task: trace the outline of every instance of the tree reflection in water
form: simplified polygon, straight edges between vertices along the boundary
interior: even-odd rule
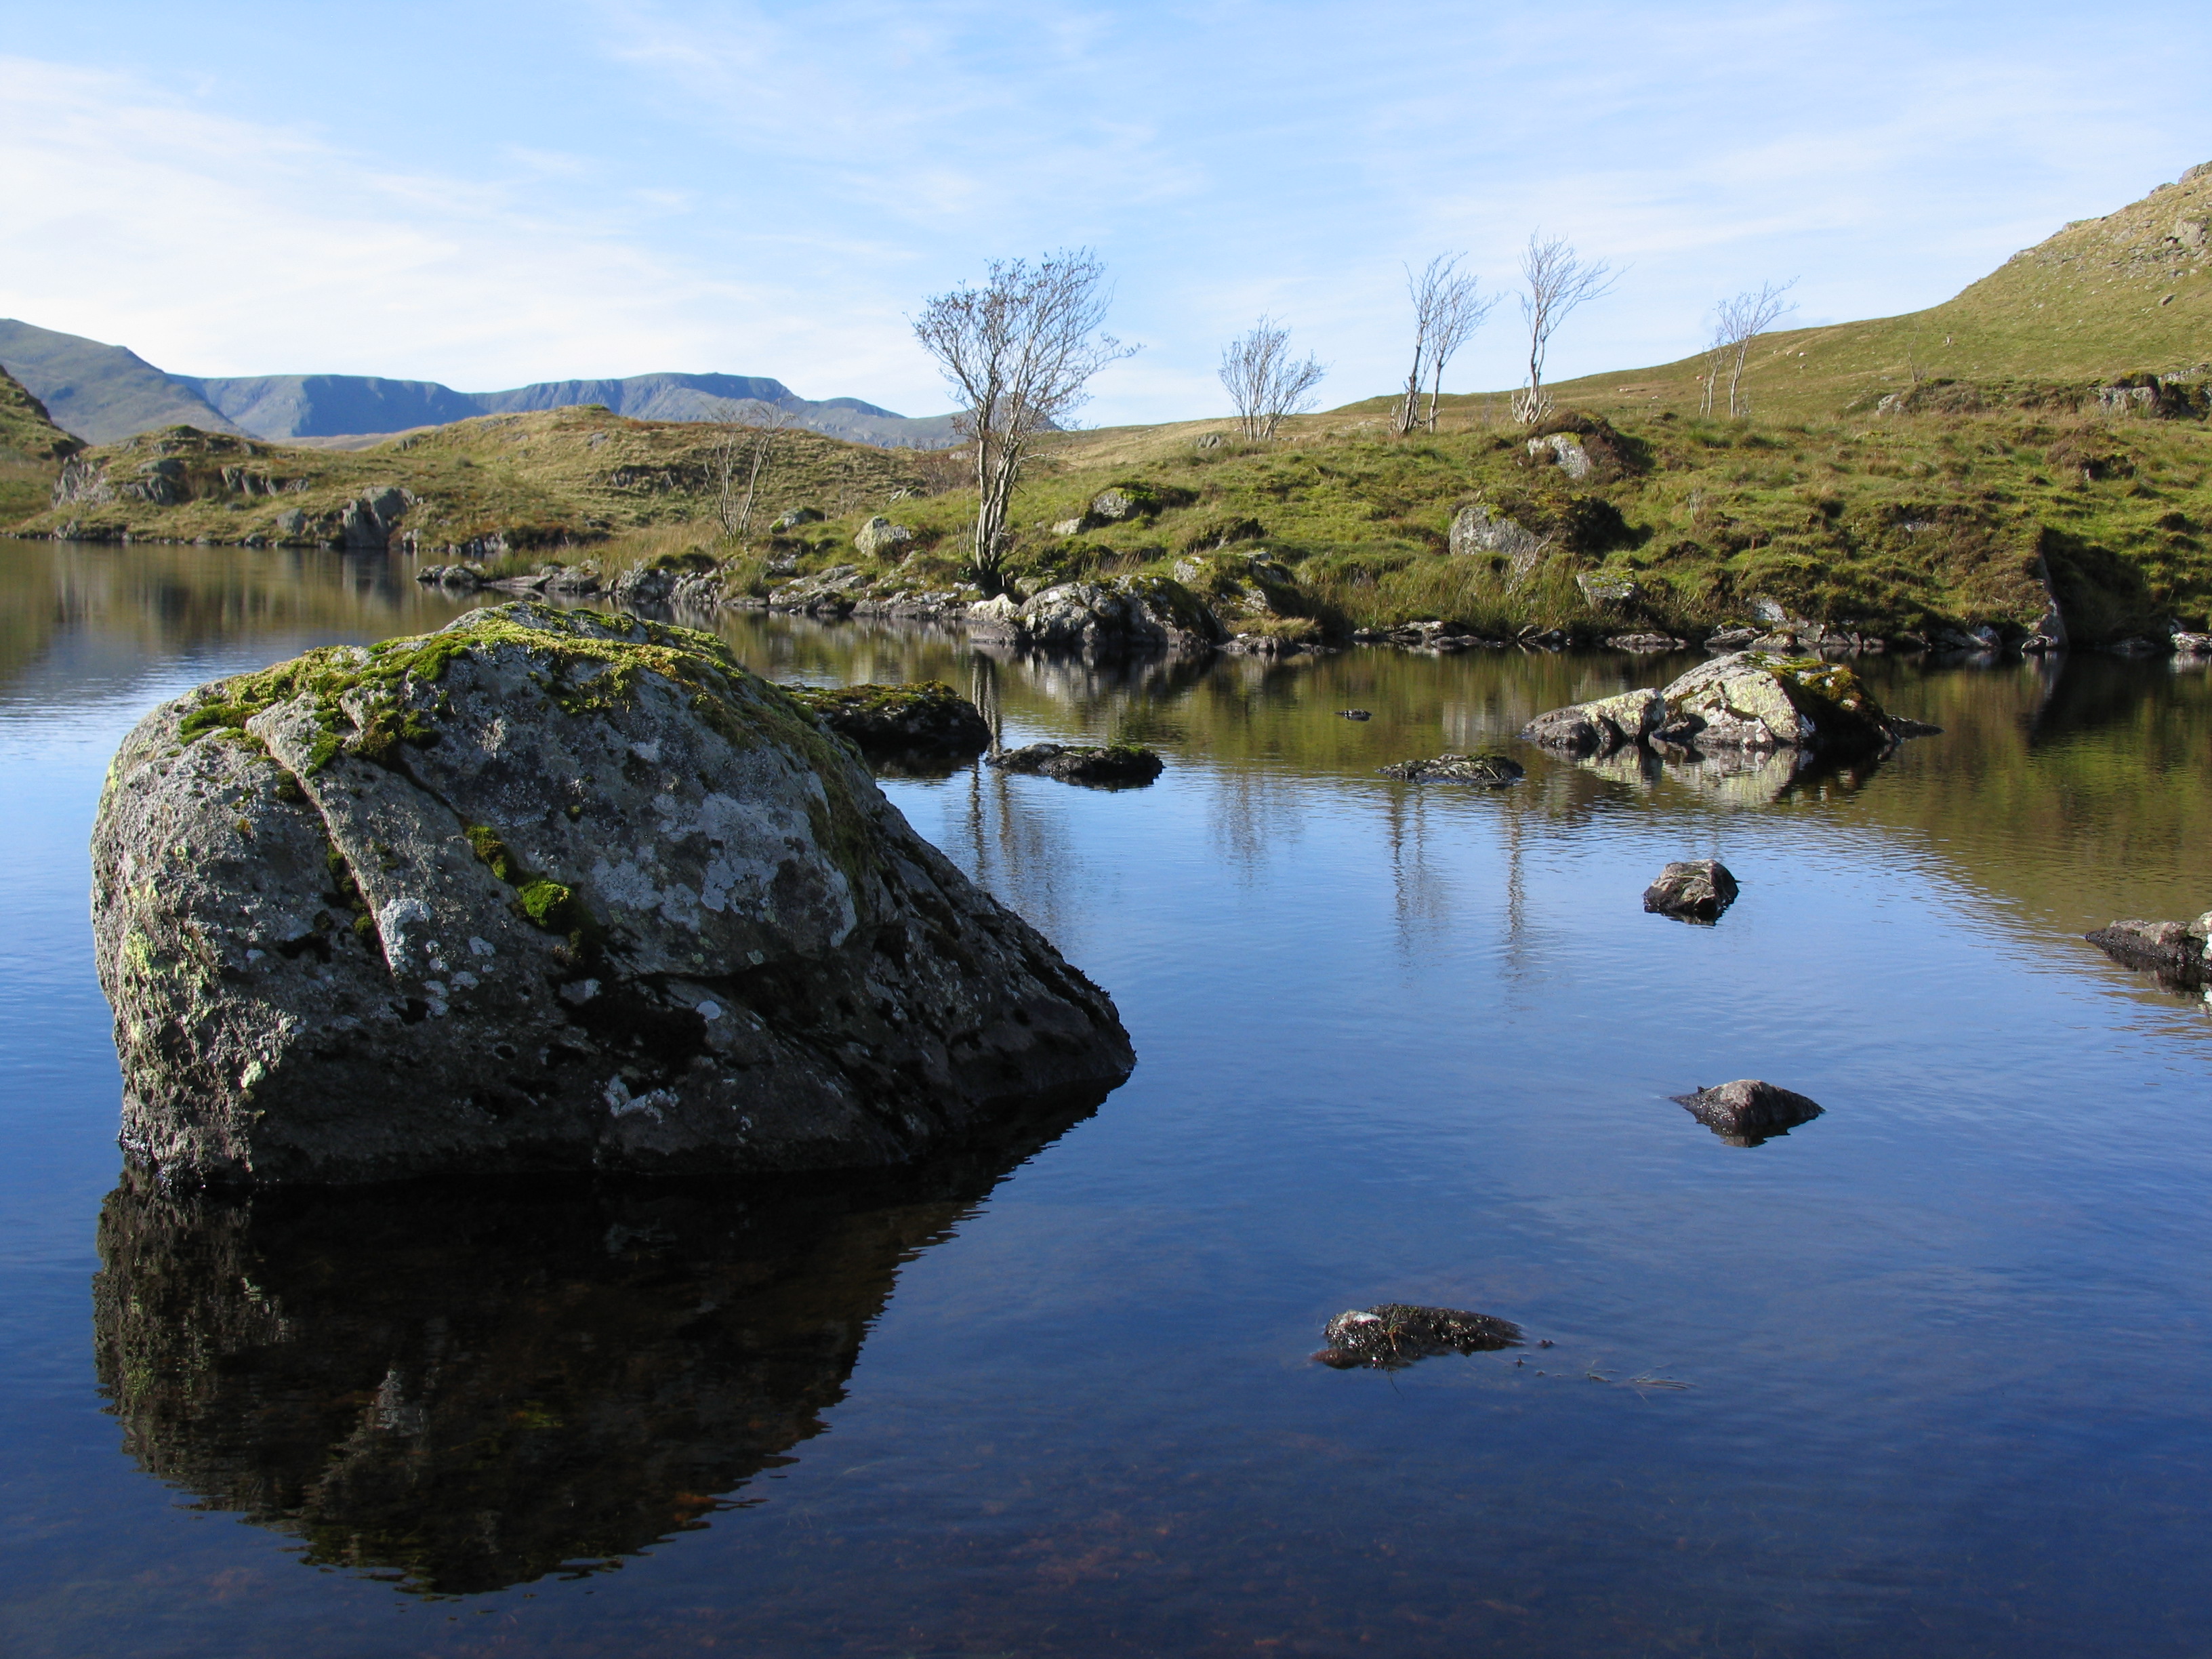
[[[307,1563],[358,1569],[424,1593],[465,1594],[602,1567],[750,1500],[732,1495],[823,1428],[903,1262],[943,1238],[1012,1168],[1097,1108],[1097,1096],[1040,1109],[1014,1139],[898,1173],[758,1184],[594,1186],[510,1182],[282,1191],[250,1197],[178,1195],[134,1173],[107,1197],[100,1224],[94,1297],[98,1377],[131,1454],[148,1471],[220,1509],[305,1539]]]

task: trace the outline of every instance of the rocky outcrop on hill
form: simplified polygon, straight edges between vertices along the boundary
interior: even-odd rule
[[[125,1073],[124,1145],[133,1158],[180,1182],[356,1182],[445,1171],[774,1170],[891,1164],[988,1127],[1009,1103],[1056,1088],[1112,1084],[1134,1063],[1111,1002],[1030,928],[915,836],[851,752],[781,690],[745,672],[719,638],[690,630],[524,602],[473,612],[431,636],[321,651],[162,704],[131,733],[113,764],[93,834],[94,939]]]
[[[1905,738],[1933,732],[1935,727],[1887,716],[1849,668],[1837,663],[1740,651],[1699,665],[1661,690],[1635,692],[1550,711],[1531,721],[1521,734],[1525,739],[1573,755],[1603,755],[1633,743],[1702,754],[1723,751],[1751,754],[1789,749],[1844,759],[1885,754]]]

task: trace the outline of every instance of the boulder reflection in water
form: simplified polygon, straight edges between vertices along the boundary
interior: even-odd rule
[[[744,1483],[823,1427],[903,1262],[942,1237],[1013,1166],[1096,1108],[1095,1096],[1062,1105],[1021,1139],[890,1175],[781,1183],[601,1187],[441,1182],[232,1197],[176,1195],[134,1174],[109,1195],[101,1214],[94,1297],[99,1380],[140,1466],[213,1506],[305,1539],[308,1564],[362,1569],[424,1593],[484,1592],[564,1570],[582,1572],[704,1522]]]

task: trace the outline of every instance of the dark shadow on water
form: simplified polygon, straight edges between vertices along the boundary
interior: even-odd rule
[[[1097,1109],[1097,1095],[1038,1109],[1008,1139],[896,1173],[710,1185],[428,1182],[383,1188],[282,1191],[236,1200],[174,1194],[128,1176],[101,1211],[94,1298],[98,1378],[131,1454],[148,1472],[222,1510],[305,1540],[307,1564],[358,1570],[419,1593],[477,1594],[560,1572],[590,1573],[752,1499],[732,1496],[823,1428],[903,1263],[945,1237],[1011,1170]]]

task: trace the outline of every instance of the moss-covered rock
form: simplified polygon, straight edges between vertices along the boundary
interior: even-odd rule
[[[1133,1061],[1110,1001],[913,833],[848,746],[784,690],[747,672],[715,635],[528,602],[473,612],[434,635],[323,651],[192,692],[152,712],[122,746],[94,835],[95,943],[125,1073],[124,1143],[136,1158],[182,1182],[348,1182],[459,1170],[756,1169],[893,1163],[987,1125],[998,1102],[1049,1088],[1116,1082]]]

